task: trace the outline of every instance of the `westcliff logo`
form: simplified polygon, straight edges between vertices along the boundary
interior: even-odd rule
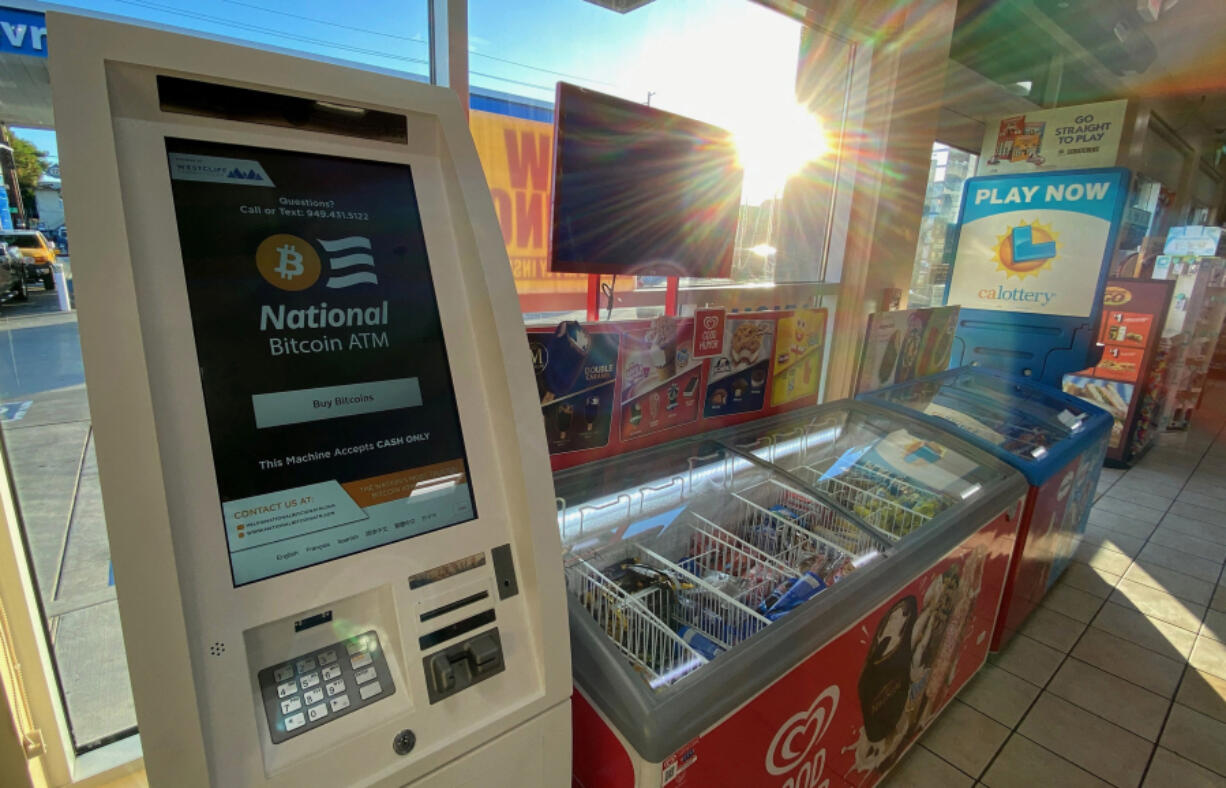
[[[822,748],[810,757],[810,753],[815,749],[830,726],[838,706],[839,690],[837,684],[828,687],[816,698],[808,709],[797,713],[787,719],[774,736],[766,755],[765,766],[767,773],[776,776],[789,775],[781,788],[814,788],[821,783],[827,756],[826,748]]]

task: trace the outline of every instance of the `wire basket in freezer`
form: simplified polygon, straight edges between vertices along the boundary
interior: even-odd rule
[[[821,504],[786,485],[769,481],[714,499],[706,496],[686,507],[673,521],[646,536],[613,543],[594,552],[572,553],[566,566],[569,590],[653,686],[669,685],[756,633],[879,554],[872,537],[846,523]]]
[[[870,463],[859,463],[846,469],[838,476],[826,476],[824,471],[811,465],[800,465],[792,471],[816,489],[832,497],[865,521],[896,541],[922,526],[937,514],[954,504],[954,500],[948,496],[922,489]]]

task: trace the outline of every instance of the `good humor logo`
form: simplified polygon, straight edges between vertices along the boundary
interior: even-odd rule
[[[170,153],[171,179],[202,182],[225,183],[254,186],[271,187],[276,186],[258,161],[250,160],[176,153]]]
[[[816,748],[831,725],[838,705],[839,689],[837,685],[830,685],[818,696],[807,710],[796,713],[785,721],[773,738],[765,758],[765,768],[769,774],[780,777],[789,775],[780,788],[814,788],[821,784],[828,751],[823,747],[810,757],[810,753]]]

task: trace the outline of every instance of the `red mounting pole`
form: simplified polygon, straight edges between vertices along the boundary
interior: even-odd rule
[[[600,274],[589,274],[586,298],[587,320],[590,322],[595,322],[599,320]]]
[[[669,276],[666,280],[665,314],[669,316],[676,316],[678,312],[679,277],[675,276]]]

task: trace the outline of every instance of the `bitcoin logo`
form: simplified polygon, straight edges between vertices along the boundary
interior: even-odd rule
[[[299,237],[288,234],[277,234],[267,238],[259,245],[255,256],[258,269],[265,280],[279,289],[290,291],[299,291],[311,287],[319,278],[321,271],[321,263],[318,254],[310,243]]]

